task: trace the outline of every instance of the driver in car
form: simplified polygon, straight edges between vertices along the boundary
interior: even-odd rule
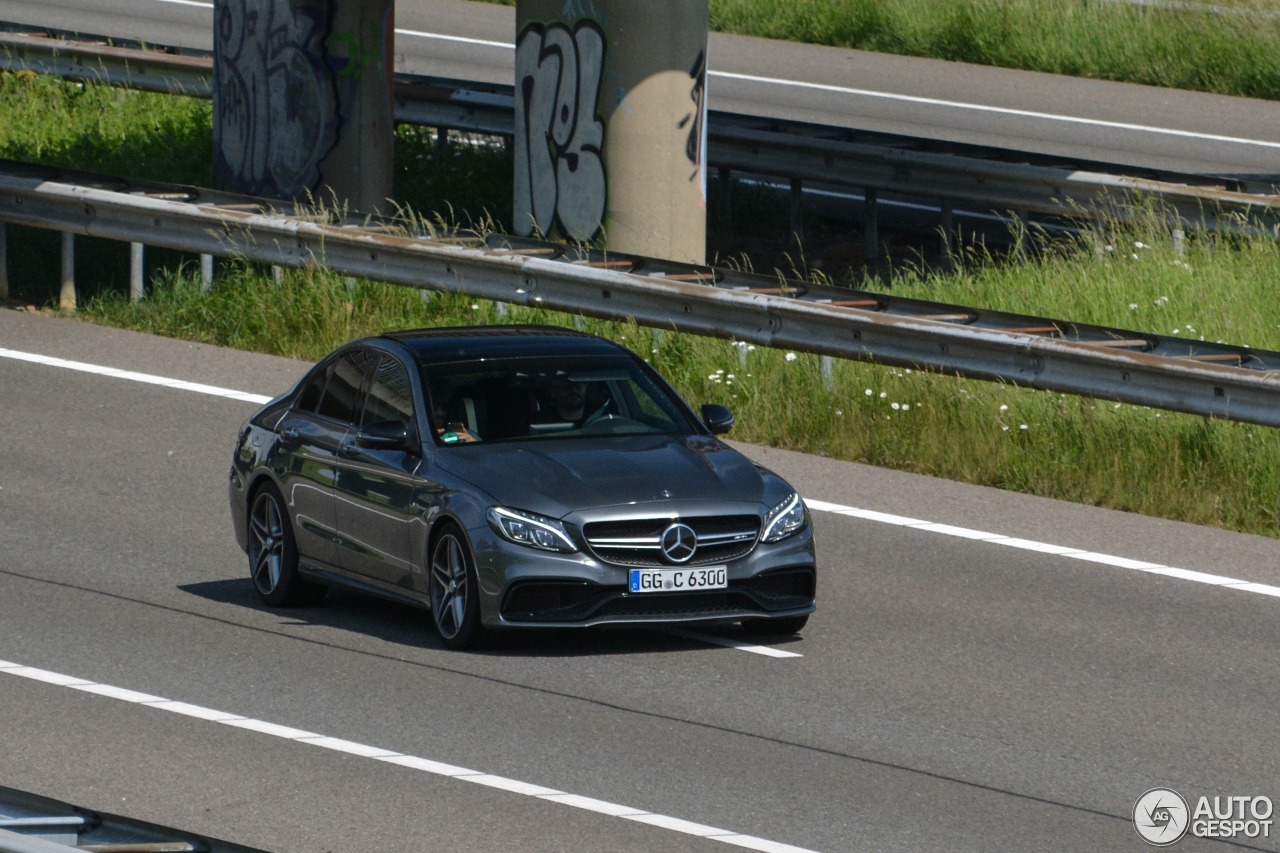
[[[572,422],[579,426],[584,418],[584,408],[586,384],[581,382],[575,382],[565,379],[558,379],[550,385],[547,392],[557,416],[563,421]]]

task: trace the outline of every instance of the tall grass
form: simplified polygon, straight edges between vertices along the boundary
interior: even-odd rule
[[[1171,9],[1096,0],[846,0],[711,0],[710,27],[716,31],[889,53],[1267,99],[1280,99],[1280,69],[1274,59],[1280,52],[1280,22],[1270,15],[1278,9],[1274,0],[1184,4],[1205,9]],[[1212,5],[1237,5],[1250,14],[1214,14]],[[515,0],[490,0],[513,6]]]

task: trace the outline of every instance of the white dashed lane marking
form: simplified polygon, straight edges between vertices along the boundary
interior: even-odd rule
[[[213,723],[226,725],[311,746],[387,763],[543,800],[548,802],[642,823],[670,831],[703,838],[766,853],[815,853],[804,848],[697,823],[628,806],[568,793],[552,788],[456,766],[373,746],[155,696],[63,674],[0,660],[0,675],[16,676],[123,701],[149,708],[176,713]]]

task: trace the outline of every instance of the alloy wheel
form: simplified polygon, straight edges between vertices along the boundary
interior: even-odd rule
[[[253,539],[251,573],[254,584],[262,595],[271,595],[280,585],[283,570],[286,542],[283,524],[283,514],[273,494],[264,490],[255,501],[250,517],[250,531]]]
[[[431,565],[431,595],[433,611],[438,629],[444,638],[455,638],[462,629],[467,611],[468,584],[466,559],[462,544],[453,533],[447,533],[437,542]]]

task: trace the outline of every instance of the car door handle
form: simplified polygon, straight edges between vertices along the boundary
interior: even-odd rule
[[[345,442],[338,448],[338,454],[346,458],[353,458],[360,455],[360,450],[353,442]]]
[[[281,438],[291,441],[297,440],[300,436],[299,430],[293,427],[287,427],[280,431]]]

